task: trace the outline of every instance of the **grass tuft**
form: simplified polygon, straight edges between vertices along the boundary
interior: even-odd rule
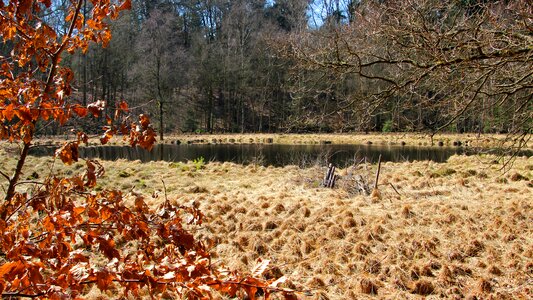
[[[510,178],[511,181],[520,181],[524,180],[525,181],[530,180],[527,177],[522,175],[518,173],[515,173],[511,175]]]
[[[429,176],[431,178],[437,178],[450,176],[456,173],[457,173],[457,171],[453,169],[449,168],[442,168],[432,172]]]
[[[378,295],[378,287],[371,279],[367,278],[362,278],[359,282],[359,289],[361,293],[366,294],[374,295]]]
[[[425,296],[432,294],[435,289],[434,284],[426,280],[419,280],[414,283],[414,284],[411,290],[412,293]]]

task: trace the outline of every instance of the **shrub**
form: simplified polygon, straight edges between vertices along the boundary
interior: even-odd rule
[[[393,127],[394,125],[392,120],[388,120],[383,124],[382,131],[383,132],[391,132],[393,131]]]
[[[200,156],[192,161],[196,170],[204,169],[205,167],[205,161],[204,157]]]

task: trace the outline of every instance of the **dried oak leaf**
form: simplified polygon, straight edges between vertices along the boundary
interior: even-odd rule
[[[147,127],[150,125],[150,121],[149,117],[143,114],[142,113],[139,117],[139,121],[143,129],[149,128]]]
[[[125,0],[119,7],[118,9],[121,10],[127,10],[131,9],[132,6],[131,1],[132,0]]]
[[[152,149],[156,141],[156,134],[154,130],[150,128],[147,129],[143,131],[138,143],[141,147],[146,149],[149,151]]]
[[[259,278],[264,272],[267,268],[270,263],[270,260],[266,259],[261,259],[259,258],[257,263],[252,270],[252,276],[256,278]]]
[[[101,271],[96,272],[97,283],[97,287],[101,290],[103,291],[108,290],[111,286],[115,277],[115,275],[105,269],[99,270]]]
[[[71,108],[79,117],[84,118],[88,113],[88,109],[77,104],[77,105],[72,106]]]
[[[124,101],[121,101],[119,104],[119,106],[120,110],[124,112],[128,112],[129,110],[128,104]]]
[[[74,142],[69,142],[55,152],[55,156],[60,158],[65,165],[70,165],[74,162],[77,162],[79,157],[78,146],[78,144]]]
[[[115,132],[116,131],[112,128],[105,127],[106,131],[104,133],[100,138],[100,143],[104,145],[108,143],[110,139],[114,136]]]
[[[78,142],[82,142],[86,144],[86,145],[88,144],[88,140],[89,138],[87,134],[83,132],[78,132],[77,134]]]
[[[5,106],[1,112],[2,112],[3,116],[2,118],[8,121],[11,121],[13,118],[15,114],[14,111],[14,107],[13,103],[8,104],[10,105]]]
[[[93,114],[94,117],[98,117],[100,115],[101,111],[103,111],[105,107],[105,101],[99,100],[95,102],[88,105],[87,108],[91,114]]]
[[[98,248],[106,257],[110,259],[115,258],[120,258],[120,255],[119,251],[114,247],[116,246],[114,240],[110,237],[105,238],[100,236],[96,238],[96,242],[98,243]]]
[[[0,267],[0,278],[9,280],[10,279],[15,278],[15,277],[26,269],[26,267],[23,262],[19,261],[10,261],[12,262],[7,262]]]
[[[91,163],[93,162],[89,160],[85,163],[87,164],[87,168],[86,173],[87,181],[85,184],[85,186],[90,187],[90,188],[96,186],[96,168],[95,164]]]

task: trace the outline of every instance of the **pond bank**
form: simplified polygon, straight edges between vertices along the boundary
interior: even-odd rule
[[[428,146],[432,146],[432,141],[429,134],[409,133],[348,133],[344,134],[196,134],[168,135],[165,139],[166,143],[178,142],[185,143],[264,143],[287,144],[366,144],[389,145]],[[497,148],[511,145],[510,139],[507,135],[495,134],[436,134],[433,138],[433,146],[464,146],[486,148]],[[533,147],[533,145],[530,140],[524,147]]]
[[[393,145],[422,146],[431,146],[431,137],[427,134],[415,133],[371,133],[367,134],[361,133],[331,134],[283,134],[251,133],[249,134],[171,134],[166,135],[163,143],[174,144],[178,143],[185,144],[189,143],[196,144],[330,144]],[[498,134],[482,134],[480,135],[469,133],[467,134],[436,134],[433,138],[433,146],[460,146],[484,148],[499,148],[513,146],[513,140],[506,135]],[[74,139],[74,136],[57,136],[53,137],[41,137],[36,139],[36,143],[43,145],[56,144],[64,141],[68,139]],[[525,137],[523,148],[529,149],[533,149],[533,141],[531,141],[531,134]],[[125,144],[119,136],[111,141],[111,144],[116,145]],[[98,138],[92,138],[89,142],[93,145],[99,144]]]

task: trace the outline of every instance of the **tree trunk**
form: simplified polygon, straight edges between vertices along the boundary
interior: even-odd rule
[[[160,132],[160,140],[163,141],[164,139],[164,132],[163,134],[164,129],[163,118],[163,112],[164,110],[163,106],[163,102],[161,98],[160,97],[159,104],[159,118],[160,124],[159,128]]]

